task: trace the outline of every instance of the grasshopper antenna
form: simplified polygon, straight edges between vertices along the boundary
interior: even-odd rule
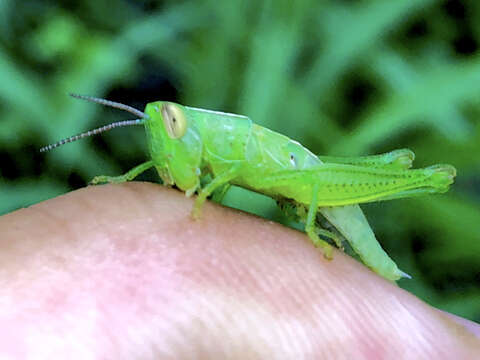
[[[65,144],[76,141],[80,139],[102,133],[118,127],[121,127],[135,125],[144,125],[145,119],[141,118],[143,119],[128,120],[112,123],[99,128],[94,129],[68,138],[63,139],[55,143],[43,147],[38,151],[43,152],[48,151]]]
[[[92,102],[100,104],[106,106],[115,108],[129,112],[140,118],[147,118],[148,116],[143,112],[130,106],[120,103],[100,98],[89,96],[70,93],[69,95],[75,98]]]
[[[99,128],[95,129],[67,138],[61,140],[55,143],[43,147],[38,151],[45,152],[65,144],[76,141],[80,139],[108,131],[114,128],[135,125],[143,125],[148,116],[143,112],[130,106],[121,103],[115,102],[100,98],[90,96],[75,94],[71,94],[69,95],[75,98],[92,102],[126,111],[131,113],[140,118],[139,119],[122,121],[109,124]]]

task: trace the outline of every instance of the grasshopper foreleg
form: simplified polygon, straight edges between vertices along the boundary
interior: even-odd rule
[[[120,183],[132,180],[139,175],[150,168],[154,166],[154,161],[148,161],[135,167],[126,173],[122,175],[118,176],[97,176],[93,178],[90,182],[91,185],[106,183]]]
[[[212,192],[212,196],[211,197],[212,201],[219,203],[221,203],[226,194],[230,188],[232,186],[228,183],[227,183],[222,186],[221,186]]]
[[[217,176],[209,183],[202,189],[200,191],[195,201],[194,206],[192,212],[192,216],[194,219],[198,219],[200,215],[202,206],[208,196],[212,194],[215,190],[219,189],[223,186],[227,185],[230,181],[238,175],[239,170],[242,166],[240,164],[236,164],[226,171],[222,173]]]

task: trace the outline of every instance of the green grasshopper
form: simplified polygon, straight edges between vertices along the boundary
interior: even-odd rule
[[[117,122],[68,138],[42,148],[43,152],[73,141],[119,127],[134,125],[145,125],[151,160],[141,164],[119,177],[97,176],[92,180],[92,184],[125,182],[133,179],[149,168],[155,167],[164,184],[171,186],[175,185],[188,196],[197,193],[192,212],[194,219],[199,217],[202,205],[209,196],[221,201],[230,186],[236,185],[274,198],[283,210],[305,224],[305,230],[314,245],[321,248],[326,258],[332,258],[332,245],[320,237],[326,237],[342,249],[342,238],[346,239],[365,264],[378,274],[392,281],[409,276],[400,270],[395,263],[384,251],[376,239],[363,213],[357,204],[361,203],[446,192],[456,175],[456,169],[450,165],[436,165],[419,169],[410,169],[415,155],[407,148],[379,155],[359,157],[339,157],[317,156],[297,142],[285,136],[253,123],[251,119],[245,116],[189,107],[170,102],[157,101],[147,104],[144,112],[123,104],[93,97],[71,94],[74,97],[127,111],[134,114],[138,119]],[[337,229],[329,232],[321,227],[318,211]]]

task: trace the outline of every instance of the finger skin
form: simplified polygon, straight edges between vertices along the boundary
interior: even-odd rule
[[[134,182],[116,185],[88,187],[4,216],[0,218],[0,359],[213,359],[471,359],[480,352],[480,341],[462,326],[403,290],[377,276],[361,264],[337,251],[330,262],[313,248],[306,235],[260,218],[207,202],[198,221],[193,221],[190,214],[194,202],[178,191],[154,184]]]

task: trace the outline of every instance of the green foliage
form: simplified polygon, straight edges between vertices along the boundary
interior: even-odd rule
[[[404,281],[400,284],[437,307],[480,321],[480,192],[479,188],[480,150],[480,3],[476,1],[442,1],[424,0],[391,2],[382,0],[344,1],[166,1],[159,5],[148,1],[118,1],[114,4],[86,0],[67,7],[41,1],[16,2],[5,0],[0,2],[0,113],[0,214],[82,187],[96,174],[117,175],[144,161],[147,157],[143,129],[127,128],[65,146],[44,156],[36,151],[43,145],[97,126],[127,118],[124,113],[81,102],[68,97],[69,91],[108,98],[140,108],[153,100],[171,100],[188,105],[249,115],[256,122],[297,140],[317,153],[333,155],[361,155],[408,147],[417,154],[416,167],[445,161],[456,166],[459,175],[453,189],[446,195],[374,204],[363,207],[380,241],[401,268],[414,276],[414,280]],[[235,189],[227,195],[227,204],[278,220],[282,219],[271,200],[256,194],[245,195],[245,190]]]

